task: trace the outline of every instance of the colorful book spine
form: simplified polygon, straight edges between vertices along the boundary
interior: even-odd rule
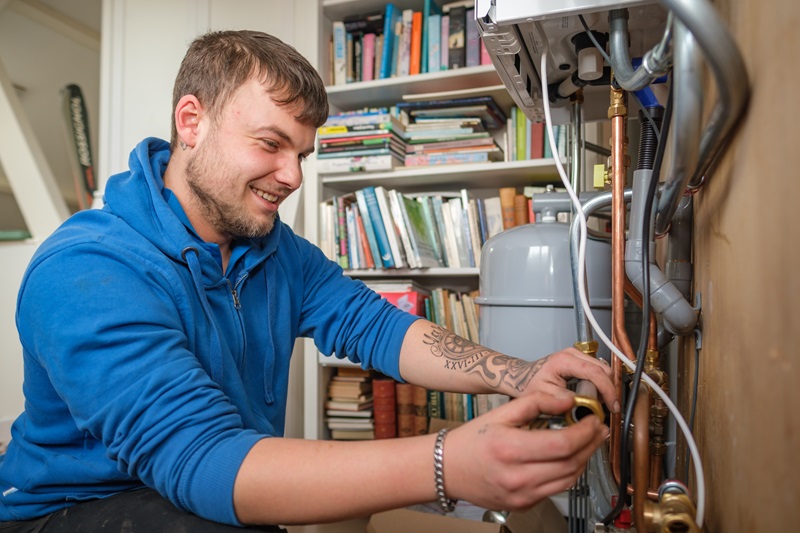
[[[405,160],[405,165],[408,166],[451,164],[477,163],[490,161],[488,152],[476,152],[474,153],[446,153],[424,154],[407,154]]]
[[[415,11],[412,16],[412,20],[410,40],[410,52],[409,75],[421,74],[422,56],[422,23],[423,23],[421,11]]]
[[[374,228],[367,203],[366,196],[363,190],[358,190],[355,192],[356,200],[364,229],[364,233],[366,237],[371,258],[375,267],[384,267]]]
[[[346,67],[347,63],[346,38],[346,34],[343,21],[334,21],[332,29],[333,31],[333,80],[331,80],[334,85],[342,85],[346,83]]]
[[[379,204],[375,187],[370,186],[363,189],[368,212],[374,229],[379,251],[379,256],[384,268],[393,268],[395,265],[388,237]]]
[[[390,2],[386,4],[384,19],[383,42],[381,53],[379,76],[380,79],[385,79],[391,77],[392,54],[394,47],[394,25],[396,21],[396,15],[397,11],[393,3]]]
[[[361,81],[370,81],[374,79],[375,51],[375,47],[376,35],[373,33],[367,33],[362,38],[362,58]]]
[[[377,378],[373,380],[373,408],[375,439],[380,439],[393,438],[397,437],[396,394],[395,390],[396,382],[389,378]]]
[[[465,16],[466,38],[466,56],[465,63],[467,67],[480,66],[480,37],[478,27],[475,21],[475,12],[474,7],[466,9]]]

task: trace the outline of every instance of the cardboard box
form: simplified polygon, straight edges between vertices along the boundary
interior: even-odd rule
[[[566,533],[568,529],[567,521],[548,498],[525,512],[511,513],[504,525],[465,519],[405,509],[394,510],[372,515],[367,526],[367,533],[542,533]]]

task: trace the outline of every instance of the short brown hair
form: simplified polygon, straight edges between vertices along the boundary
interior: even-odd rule
[[[199,37],[192,42],[182,62],[174,84],[172,110],[171,149],[175,150],[177,139],[174,111],[179,99],[188,94],[196,96],[202,105],[215,117],[237,89],[253,78],[259,79],[277,104],[291,107],[297,120],[306,125],[321,126],[327,119],[329,109],[324,84],[316,70],[296,49],[271,35],[259,31],[242,30],[210,32]]]

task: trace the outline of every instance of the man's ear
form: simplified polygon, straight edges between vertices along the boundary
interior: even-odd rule
[[[198,99],[193,95],[184,95],[178,102],[175,109],[175,122],[178,139],[181,142],[190,147],[194,147],[197,142],[200,130],[199,125],[204,114],[204,110]]]

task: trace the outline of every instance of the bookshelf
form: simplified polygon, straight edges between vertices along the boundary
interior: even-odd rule
[[[418,193],[467,189],[477,197],[496,195],[499,188],[552,183],[558,179],[554,160],[548,159],[399,168],[390,171],[340,174],[321,174],[315,168],[316,158],[312,156],[304,165],[304,235],[313,242],[319,245],[321,223],[318,205],[334,196],[351,193],[368,186],[380,186],[406,193]],[[452,91],[462,94],[491,95],[506,113],[513,104],[493,66],[485,65],[337,85],[329,84],[328,93],[332,114],[367,107],[390,106],[399,102]],[[304,340],[304,434],[308,439],[325,439],[330,437],[324,422],[324,402],[328,383],[337,366],[350,365],[348,361],[325,357],[319,353],[311,340]],[[416,269],[403,268],[386,270],[347,270],[346,274],[358,279],[413,279],[427,286],[445,286],[464,291],[478,288],[478,268],[438,268]],[[369,13],[383,9],[387,3],[373,0],[322,0],[315,23],[318,39],[316,66],[326,82],[331,82],[329,45],[333,22],[349,15]],[[398,0],[393,3],[400,9],[422,9],[423,0]]]

